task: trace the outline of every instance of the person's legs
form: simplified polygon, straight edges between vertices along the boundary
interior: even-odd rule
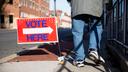
[[[103,32],[102,25],[100,22],[93,31],[92,30],[90,34],[89,45],[89,57],[94,60],[97,61],[95,60],[100,60],[101,62],[105,62],[103,58],[102,57],[98,55],[97,50],[97,42],[96,35],[94,31],[96,29],[97,29],[96,32],[97,30],[98,41],[98,45],[100,49],[100,44],[102,32]]]
[[[85,66],[84,65],[84,60],[85,56],[86,56],[84,51],[85,49],[84,50],[83,39],[84,31],[86,26],[84,21],[82,20],[73,19],[72,30],[73,37],[74,49],[75,53],[74,58],[74,62],[73,60],[74,65],[75,65],[79,67]]]
[[[79,20],[73,19],[72,31],[73,37],[74,47],[75,55],[75,59],[76,61],[83,60],[84,60],[85,56],[84,50],[83,39],[84,32],[85,22],[81,20]]]
[[[94,31],[95,30],[91,31],[90,35],[89,44],[89,48],[96,50],[97,50],[97,46],[96,35]],[[100,46],[101,36],[103,31],[101,22],[98,23],[101,23],[97,25],[95,29],[97,29],[98,36],[99,42],[98,40],[99,44],[98,43],[99,47],[100,49]]]

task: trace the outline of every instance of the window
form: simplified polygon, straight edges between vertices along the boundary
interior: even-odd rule
[[[4,23],[4,15],[0,15],[0,23]]]
[[[49,3],[49,0],[43,0],[48,3]]]
[[[13,23],[13,15],[9,15],[9,23]]]
[[[13,4],[13,0],[6,0],[7,3],[12,4]]]

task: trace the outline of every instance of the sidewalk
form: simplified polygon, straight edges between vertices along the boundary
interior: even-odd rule
[[[87,59],[89,65],[84,65],[86,66],[82,68],[78,68],[72,65],[71,63],[67,62],[63,65],[60,65],[58,61],[33,61],[19,62],[13,62],[5,63],[0,65],[0,72],[105,72],[105,68],[104,70],[103,66],[95,66],[95,64],[88,60]]]
[[[63,65],[59,64],[58,60],[57,59],[59,56],[58,46],[53,44],[49,44],[51,45],[42,45],[40,46],[36,49],[30,50],[26,50],[19,53],[18,52],[18,56],[12,59],[5,63],[0,64],[0,72],[106,72],[104,66],[100,65],[101,66],[96,66],[94,62],[88,59],[85,61],[87,61],[87,65],[84,65],[86,66],[82,68],[78,68],[72,65],[70,62],[66,61]],[[65,55],[67,51],[67,49],[71,49],[72,48],[72,44],[71,42],[67,42],[63,41],[65,42],[60,42],[60,45],[62,53],[63,54]]]

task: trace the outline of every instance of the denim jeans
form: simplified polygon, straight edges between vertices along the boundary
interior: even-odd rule
[[[74,50],[76,52],[75,55],[75,60],[83,60],[87,57],[86,56],[85,52],[86,52],[84,48],[84,37],[83,39],[85,31],[87,32],[88,28],[88,26],[89,24],[84,21],[79,19],[80,20],[74,19],[73,18],[72,32],[73,36]],[[90,35],[89,40],[89,48],[93,48],[93,49],[97,50],[97,43],[96,39],[95,35],[96,37],[94,30],[90,32],[89,37]],[[102,31],[103,31],[101,22],[99,22],[99,25],[98,23],[95,29],[97,29],[97,32],[99,40],[99,45],[100,47],[100,43]],[[90,24],[94,25],[92,24],[96,22],[96,21],[95,19],[93,23]]]

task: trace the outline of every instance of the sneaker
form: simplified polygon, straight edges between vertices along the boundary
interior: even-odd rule
[[[98,55],[97,51],[93,50],[94,51],[90,51],[89,54],[89,58],[96,62],[99,61],[103,63],[105,63],[104,59],[100,56]]]
[[[84,67],[84,61],[80,60],[82,61],[73,61],[73,64],[78,67]]]

